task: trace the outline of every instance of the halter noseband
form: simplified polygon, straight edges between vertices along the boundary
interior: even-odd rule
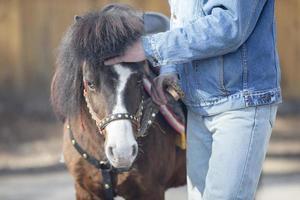
[[[145,125],[143,125],[143,121],[142,119],[144,112],[145,103],[144,98],[144,91],[143,93],[141,102],[137,111],[135,114],[127,113],[119,113],[111,114],[107,116],[102,119],[99,119],[99,118],[93,109],[90,102],[86,89],[84,89],[83,93],[89,112],[91,115],[93,120],[95,120],[97,126],[100,133],[100,134],[104,135],[106,126],[110,123],[114,121],[121,120],[129,120],[136,126],[137,130],[136,138],[137,137],[144,137],[147,135],[146,132]],[[146,123],[147,123],[147,128],[151,125],[158,111],[156,112],[152,112],[151,117],[149,117],[153,119],[148,119]],[[144,88],[141,89],[144,90]],[[148,102],[150,101],[145,101]]]

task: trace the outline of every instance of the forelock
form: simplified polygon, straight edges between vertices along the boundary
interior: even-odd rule
[[[98,12],[92,12],[85,15],[72,26],[72,45],[75,51],[76,56],[91,63],[102,63],[106,59],[120,55],[122,55],[126,48],[138,39],[143,33],[143,24],[142,20],[139,16],[138,12],[128,6],[121,4],[112,4],[105,7]]]

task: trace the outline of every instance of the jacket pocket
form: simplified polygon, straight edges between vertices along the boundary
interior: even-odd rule
[[[204,60],[193,61],[192,66],[188,74],[191,78],[192,83],[191,83],[196,92],[192,92],[197,96],[201,95],[200,96],[207,99],[214,97],[218,97],[227,95],[227,91],[225,86],[224,77],[224,67],[223,56],[213,58]]]
[[[219,80],[220,85],[220,89],[223,94],[224,95],[228,95],[228,92],[225,86],[225,82],[224,69],[224,58],[225,57],[221,56],[218,58],[220,61]]]

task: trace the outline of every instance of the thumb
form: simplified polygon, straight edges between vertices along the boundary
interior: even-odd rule
[[[122,57],[115,57],[110,59],[109,59],[105,61],[104,62],[105,65],[111,65],[118,64],[122,62]]]

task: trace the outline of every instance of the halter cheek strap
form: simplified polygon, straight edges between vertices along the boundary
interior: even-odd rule
[[[83,158],[100,171],[102,175],[102,182],[105,198],[105,200],[113,200],[116,195],[117,191],[114,189],[113,184],[113,178],[114,174],[119,173],[119,171],[111,166],[111,164],[106,160],[99,160],[84,150],[76,140],[72,131],[71,126],[70,119],[68,119],[68,123],[66,127],[69,133],[69,136],[71,140],[71,142],[73,146],[81,156]]]
[[[146,131],[142,128],[143,135],[141,132],[142,120],[144,108],[144,95],[142,95],[142,99],[137,112],[134,115],[129,113],[118,113],[112,114],[107,116],[102,119],[99,119],[97,115],[93,109],[89,98],[86,90],[85,88],[83,94],[90,114],[91,114],[93,121],[94,119],[99,130],[100,134],[104,135],[105,130],[104,132],[106,126],[113,121],[122,120],[129,120],[136,126],[137,130],[137,137],[144,136]],[[151,117],[154,118],[156,115],[156,113],[152,113]],[[150,121],[150,125],[152,123],[151,119]]]

